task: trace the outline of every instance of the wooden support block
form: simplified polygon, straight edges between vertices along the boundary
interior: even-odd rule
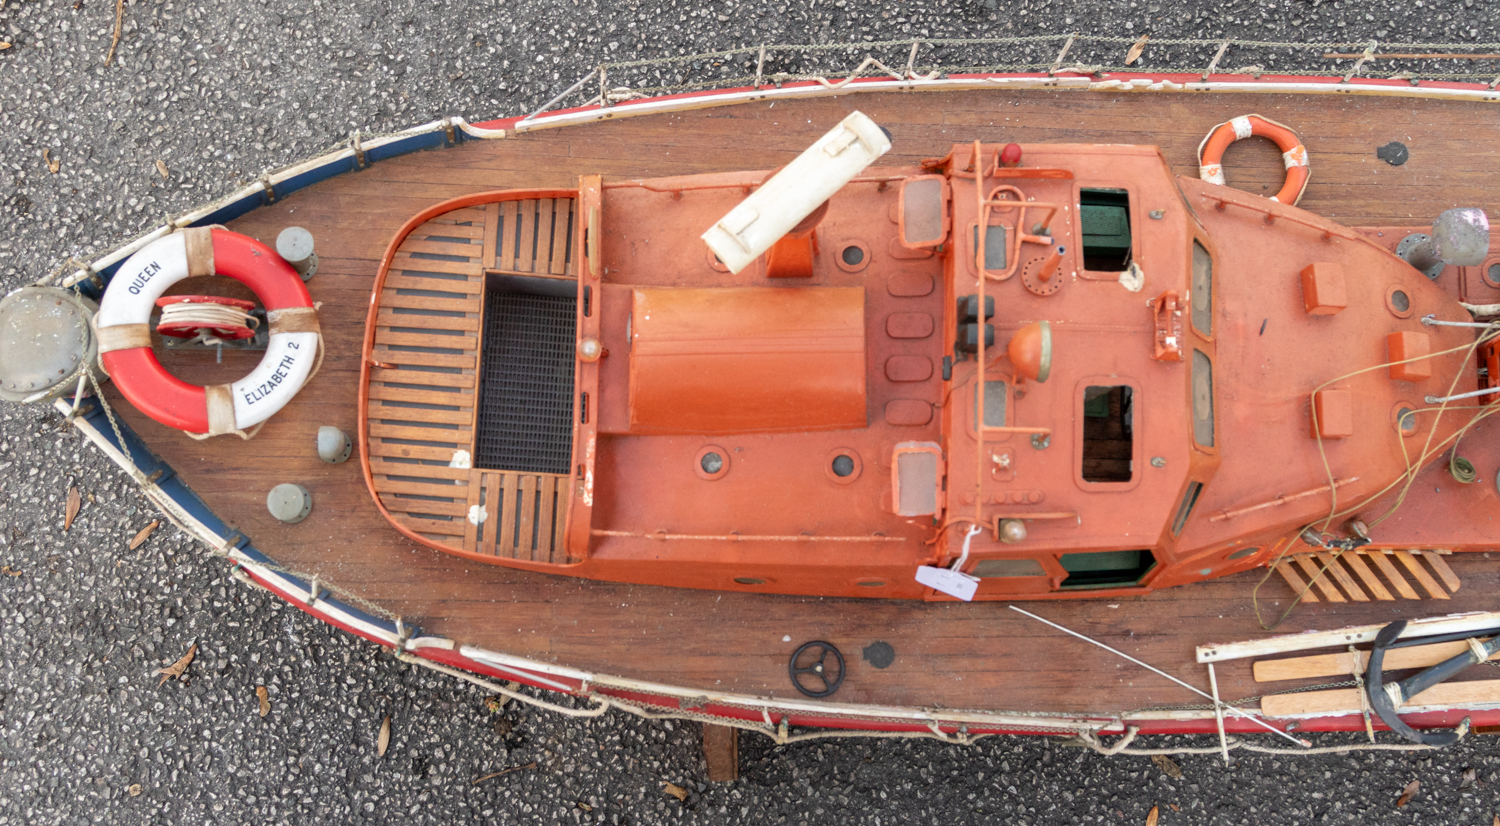
[[[1290,559],[1285,559],[1276,565],[1275,569],[1283,578],[1291,588],[1294,595],[1301,594],[1303,602],[1314,603],[1319,601],[1311,589],[1303,590],[1308,587],[1296,572]]]
[[[1450,599],[1449,596],[1427,572],[1409,552],[1397,549],[1393,554],[1411,573],[1433,599]]]
[[[1387,601],[1394,600],[1394,596],[1385,587],[1374,574],[1364,560],[1361,554],[1357,552],[1344,553],[1342,558],[1356,574],[1369,592],[1378,600]]]
[[[1344,652],[1258,661],[1253,664],[1254,680],[1260,682],[1346,675],[1350,675],[1357,670],[1363,674],[1368,661],[1369,651]],[[1469,650],[1469,646],[1463,640],[1404,648],[1390,649],[1386,653],[1382,670],[1389,672],[1405,669],[1426,668]],[[1500,660],[1500,651],[1489,659]]]
[[[717,782],[730,782],[739,778],[738,750],[739,731],[734,727],[703,723],[703,749],[710,781]]]
[[[1461,581],[1448,565],[1441,554],[1435,551],[1429,550],[1421,552],[1421,556],[1442,580],[1450,592],[1456,593],[1461,588]]]
[[[1309,714],[1359,713],[1362,709],[1358,688],[1348,688],[1268,696],[1261,699],[1262,714],[1272,717]],[[1440,683],[1408,700],[1402,708],[1423,706],[1442,707],[1500,703],[1500,680],[1451,682]]]
[[[1385,553],[1380,551],[1373,551],[1367,555],[1380,571],[1403,598],[1416,600],[1421,598],[1407,582]]]
[[[1320,552],[1315,555],[1321,563],[1327,568],[1327,574],[1331,574],[1348,595],[1357,602],[1366,602],[1370,600],[1361,587],[1348,574],[1333,555],[1326,552]],[[1351,556],[1356,554],[1347,554]]]
[[[1342,603],[1347,601],[1332,584],[1330,576],[1321,570],[1321,565],[1309,554],[1297,554],[1292,557],[1315,587],[1320,591],[1324,598],[1331,602]]]

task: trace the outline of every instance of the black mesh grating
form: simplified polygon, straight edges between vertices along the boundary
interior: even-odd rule
[[[541,473],[569,473],[571,464],[576,298],[534,295],[491,288],[487,290],[481,360],[480,408],[477,429],[477,468]]]

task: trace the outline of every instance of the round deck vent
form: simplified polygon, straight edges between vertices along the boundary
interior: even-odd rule
[[[1412,302],[1409,294],[1399,287],[1392,286],[1386,293],[1386,305],[1389,311],[1398,318],[1408,318],[1412,313]]]
[[[710,481],[718,480],[727,474],[730,465],[729,452],[719,445],[707,445],[700,449],[694,459],[694,471],[700,478]]]
[[[842,270],[846,272],[859,272],[867,267],[871,259],[870,251],[867,245],[859,240],[842,241],[836,248],[835,264]]]
[[[858,479],[862,471],[862,462],[858,453],[851,448],[841,447],[830,451],[825,458],[825,471],[828,478],[835,483],[842,485],[847,485]]]

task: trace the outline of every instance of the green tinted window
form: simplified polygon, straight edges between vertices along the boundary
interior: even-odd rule
[[[1208,356],[1201,351],[1195,349],[1193,354],[1192,369],[1192,402],[1194,439],[1200,445],[1207,447],[1214,447],[1213,392],[1212,363]]]
[[[1191,317],[1193,326],[1205,336],[1212,336],[1212,280],[1213,260],[1207,251],[1196,239],[1193,244],[1191,295]]]

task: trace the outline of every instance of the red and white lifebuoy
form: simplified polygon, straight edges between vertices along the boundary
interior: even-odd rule
[[[1295,133],[1288,127],[1255,114],[1235,118],[1214,128],[1199,145],[1198,153],[1200,178],[1209,183],[1225,185],[1222,158],[1229,145],[1236,141],[1253,135],[1269,138],[1281,149],[1286,175],[1284,186],[1271,200],[1294,205],[1300,200],[1310,177],[1307,150]]]
[[[317,362],[321,336],[312,298],[297,272],[271,249],[250,237],[220,228],[192,228],[155,240],[131,256],[112,277],[95,319],[101,362],[127,400],[154,420],[190,433],[216,435],[241,431],[264,422],[288,403],[308,379]],[[154,304],[169,287],[187,277],[214,274],[230,277],[250,287],[268,313],[269,343],[263,360],[249,375],[233,383],[203,387],[189,384],[169,374],[152,351],[149,321]]]

